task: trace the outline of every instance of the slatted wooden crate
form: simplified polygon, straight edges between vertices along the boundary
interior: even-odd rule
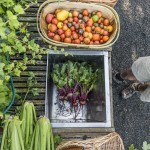
[[[45,94],[46,78],[46,74],[47,56],[45,55],[44,54],[41,60],[37,60],[35,66],[33,65],[29,65],[26,71],[21,74],[21,77],[15,77],[13,78],[16,90],[17,93],[23,97],[24,97],[27,90],[27,85],[26,87],[28,75],[27,77],[27,71],[32,71],[35,73],[38,83],[36,87],[38,88],[39,96],[34,96],[30,93],[28,94],[27,99],[27,100],[31,101],[35,104],[37,113],[37,116],[44,115],[45,113]],[[95,137],[102,136],[114,131],[114,130],[113,126],[112,128],[80,128],[76,129],[70,128],[65,129],[57,128],[53,129],[54,133],[57,133],[61,135],[66,139],[70,140],[73,139],[79,139]],[[19,19],[20,21],[24,22],[28,22],[28,27],[27,27],[30,32],[31,36],[30,38],[35,40],[41,47],[45,47],[48,48],[48,44],[44,43],[41,37],[39,36],[36,25],[36,15],[40,4],[44,2],[44,0],[39,0],[38,4],[34,5],[32,5],[28,10],[27,9],[25,14],[20,16]],[[13,113],[14,111],[16,106],[18,106],[22,103],[20,101],[16,100],[12,108],[11,109]],[[13,57],[10,59],[20,59],[22,58],[15,57],[13,58]]]

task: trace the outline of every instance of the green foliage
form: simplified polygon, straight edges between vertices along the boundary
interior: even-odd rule
[[[63,138],[59,135],[54,135],[54,137],[53,135],[55,150],[57,146],[62,142]]]
[[[145,140],[143,143],[142,150],[150,150],[150,144],[148,144]],[[133,144],[131,145],[130,146],[128,150],[137,150],[139,149],[135,148]]]
[[[75,83],[76,83],[80,84],[83,88],[83,92],[88,93],[92,90],[95,82],[96,82],[98,75],[99,70],[93,70],[91,65],[90,65],[86,62],[82,62],[82,63],[67,61],[69,62],[64,63],[62,66],[57,64],[55,65],[51,76],[52,76],[53,81],[59,89],[60,89],[66,85],[69,84],[69,87],[74,87]]]
[[[27,25],[22,23],[18,20],[18,16],[25,13],[25,10],[29,7],[30,3],[35,3],[36,1],[37,0],[26,1],[22,0],[18,1],[14,0],[0,0],[0,87],[0,107],[0,111],[4,111],[3,110],[8,104],[11,99],[9,84],[9,76],[11,75],[20,77],[22,72],[23,71],[27,69],[27,65],[32,65],[36,64],[36,59],[40,59],[42,58],[42,54],[47,54],[47,50],[46,50],[42,48],[37,44],[36,44],[34,40],[30,40],[30,34],[27,29]],[[37,89],[31,88],[31,85],[35,84],[35,77],[31,76],[27,83],[29,90],[35,95],[37,95]],[[10,57],[14,57],[12,61],[9,60]],[[20,58],[14,61],[15,57]],[[30,56],[26,54],[31,54],[31,58]]]

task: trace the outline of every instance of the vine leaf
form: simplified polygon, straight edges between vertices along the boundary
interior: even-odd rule
[[[19,14],[24,14],[24,10],[21,5],[17,4],[19,5],[17,5],[14,7],[14,11]]]

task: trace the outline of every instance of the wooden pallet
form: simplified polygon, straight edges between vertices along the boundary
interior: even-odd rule
[[[38,88],[39,96],[34,96],[30,93],[28,94],[27,99],[27,100],[31,101],[35,104],[36,108],[37,116],[44,115],[45,113],[45,97],[46,77],[46,70],[47,56],[45,55],[44,54],[41,60],[37,60],[35,66],[31,65],[28,66],[27,71],[24,71],[21,75],[21,77],[15,77],[13,78],[15,87],[16,88],[16,92],[23,97],[24,97],[25,94],[27,90],[27,77],[28,79],[27,73],[28,71],[32,71],[35,73],[38,83],[36,87]],[[114,130],[113,126],[112,128],[84,128],[76,129],[72,128],[62,129],[58,128],[53,130],[54,132],[59,134],[66,139],[78,139],[95,137],[102,136],[114,131]],[[32,5],[28,10],[27,9],[25,14],[20,16],[19,19],[20,21],[24,22],[28,22],[28,27],[27,27],[31,34],[31,39],[35,39],[36,42],[42,47],[48,47],[48,44],[44,43],[41,37],[39,36],[36,25],[36,14],[38,10],[39,6],[45,0],[39,0],[39,3],[35,5]],[[16,100],[12,108],[10,109],[14,112],[16,106],[18,106],[22,103],[20,101]],[[20,59],[22,58],[15,57],[13,58],[13,57],[10,59]]]

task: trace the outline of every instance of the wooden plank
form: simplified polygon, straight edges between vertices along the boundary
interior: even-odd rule
[[[22,88],[27,87],[27,83],[20,83],[16,82],[18,83],[14,83],[15,88]],[[46,82],[40,82],[42,83],[38,83],[32,87],[42,88],[45,88]]]
[[[22,93],[26,93],[27,92],[27,88],[16,88],[16,92],[17,94]],[[45,93],[45,88],[37,88],[37,92],[40,93]],[[31,93],[30,91],[29,93]]]
[[[28,101],[33,102],[35,106],[42,105],[44,106],[45,104],[45,100],[29,100],[31,99],[27,100],[29,99],[25,100]],[[15,101],[14,106],[20,106],[22,104],[21,101]]]
[[[13,81],[16,82],[23,82],[28,80],[28,77],[13,77]],[[36,77],[35,79],[39,82],[41,82],[46,81],[46,77]]]
[[[29,93],[26,98],[28,100],[45,100],[45,93],[40,93],[40,94],[36,96],[32,96],[34,95]],[[22,100],[25,96],[25,93],[19,95],[22,97]],[[16,101],[19,101],[17,99],[16,97]]]
[[[46,76],[46,72],[44,71],[32,71],[35,75],[37,77],[45,77]],[[21,73],[21,77],[26,77],[27,76],[28,78],[28,71],[24,71]]]

